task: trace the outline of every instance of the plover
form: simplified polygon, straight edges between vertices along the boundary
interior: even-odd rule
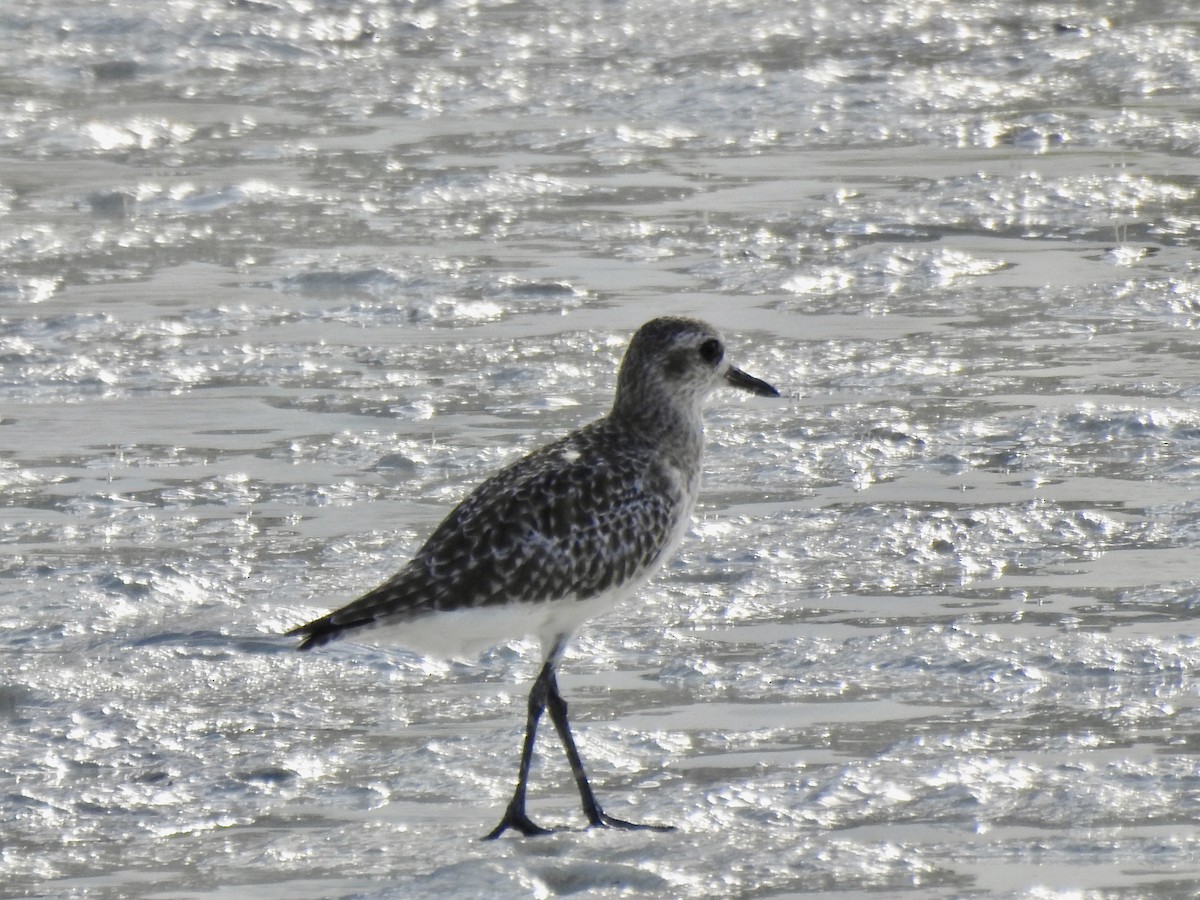
[[[779,397],[777,389],[729,364],[721,334],[703,321],[664,316],[646,323],[634,334],[620,367],[614,404],[607,415],[509,465],[477,487],[439,525],[414,557],[392,578],[348,605],[288,632],[303,637],[298,649],[306,650],[345,636],[362,637],[370,629],[388,629],[379,637],[421,651],[458,658],[507,640],[534,634],[541,641],[542,667],[529,693],[526,728],[515,791],[499,824],[484,837],[494,839],[511,828],[525,835],[549,833],[526,814],[526,791],[539,720],[545,710],[558,732],[590,826],[670,830],[671,826],[633,823],[605,814],[592,791],[568,723],[567,708],[556,682],[556,668],[572,633],[586,620],[635,592],[662,566],[686,532],[700,486],[703,443],[702,405],[712,389],[725,384],[767,397]]]

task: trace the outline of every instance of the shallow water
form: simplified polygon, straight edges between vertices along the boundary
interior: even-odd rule
[[[1197,271],[1200,19],[1188,3],[635,2],[245,3],[181,0],[162,18],[130,3],[15,3],[0,13],[0,642],[0,897],[748,896],[1193,897],[1200,889],[1200,649],[1193,549],[1200,539],[1200,275]],[[726,329],[734,362],[785,391],[780,403],[725,394],[711,404],[705,496],[679,556],[641,597],[583,630],[560,675],[595,786],[611,813],[680,826],[670,835],[583,831],[566,767],[548,740],[534,772],[534,817],[570,829],[545,839],[480,843],[510,794],[536,648],[504,644],[474,666],[347,644],[300,656],[279,633],[386,578],[471,485],[519,453],[604,412],[628,334],[659,312],[699,314]]]

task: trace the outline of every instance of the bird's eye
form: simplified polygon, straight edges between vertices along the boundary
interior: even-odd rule
[[[715,338],[710,338],[702,343],[699,348],[699,353],[702,359],[711,365],[714,365],[720,362],[723,356],[723,348],[721,342]]]

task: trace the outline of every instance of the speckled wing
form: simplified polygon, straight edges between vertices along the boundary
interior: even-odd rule
[[[655,564],[685,513],[682,492],[660,468],[652,446],[614,446],[602,420],[520,460],[480,485],[444,520],[413,559],[392,579],[350,604],[291,633],[306,636],[301,649],[324,644],[351,629],[398,625],[435,611],[556,600],[585,600],[625,584]]]

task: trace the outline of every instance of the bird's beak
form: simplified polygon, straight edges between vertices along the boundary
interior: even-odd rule
[[[731,365],[727,369],[724,374],[725,380],[732,386],[749,391],[759,396],[774,397],[780,397],[779,391],[774,387],[766,382],[754,377]]]

